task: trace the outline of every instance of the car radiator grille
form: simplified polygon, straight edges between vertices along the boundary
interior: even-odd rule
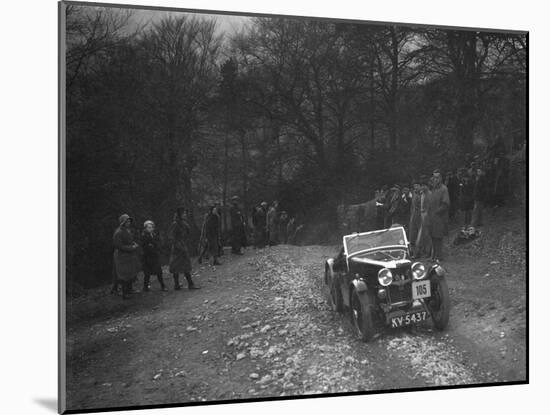
[[[410,301],[412,297],[411,288],[410,282],[400,286],[393,285],[393,284],[389,286],[389,298],[391,303],[394,303],[404,301]]]

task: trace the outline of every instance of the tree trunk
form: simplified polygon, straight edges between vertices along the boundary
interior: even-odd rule
[[[224,174],[222,196],[222,206],[223,208],[221,213],[222,215],[222,223],[223,231],[227,230],[227,199],[228,177],[228,163],[229,141],[229,135],[227,130],[225,134],[224,145]]]
[[[248,173],[247,156],[246,133],[241,131],[241,145],[242,167],[242,187],[243,205],[244,213],[248,212],[248,199],[247,195],[248,191]]]
[[[399,69],[398,64],[398,44],[395,27],[391,26],[390,28],[391,38],[391,60],[392,68],[391,75],[390,98],[390,126],[389,130],[390,138],[390,150],[397,150],[398,140],[398,133],[397,129],[398,123],[398,79],[399,75],[398,73]]]
[[[374,117],[375,109],[374,81],[374,72],[373,67],[374,63],[371,63],[370,74],[370,86],[369,90],[370,94],[370,108],[369,121],[370,127],[370,147],[372,153],[375,149],[375,121]]]
[[[459,150],[464,153],[471,153],[473,149],[474,133],[477,122],[477,118],[476,114],[478,101],[478,95],[477,90],[478,79],[476,66],[477,48],[477,33],[450,32],[448,36],[448,42],[449,48],[454,54],[453,58],[455,75],[457,80],[456,86],[457,102],[456,137]]]
[[[277,123],[276,122],[273,126],[273,133],[276,141],[277,155],[277,188],[279,192],[281,191],[282,183],[282,158],[281,151],[280,134],[279,127]]]

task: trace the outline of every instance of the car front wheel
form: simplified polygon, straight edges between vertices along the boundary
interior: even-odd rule
[[[444,277],[438,277],[433,280],[432,285],[433,293],[428,306],[430,310],[434,328],[441,331],[445,329],[449,320],[450,304],[450,300],[448,288],[446,281]]]
[[[331,272],[327,270],[325,274],[325,288],[328,302],[331,310],[339,312],[343,311],[344,307],[342,294],[340,289]]]
[[[375,336],[375,329],[373,319],[372,307],[374,306],[372,299],[367,292],[360,293],[355,289],[353,289],[350,300],[350,314],[352,325],[363,342],[369,342]]]

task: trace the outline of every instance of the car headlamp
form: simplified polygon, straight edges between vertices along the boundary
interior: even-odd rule
[[[415,280],[419,280],[425,277],[426,273],[426,269],[424,265],[419,262],[415,262],[411,267],[411,269],[412,275]]]
[[[386,268],[382,268],[378,273],[378,279],[379,283],[383,286],[387,286],[391,284],[393,279],[393,278],[392,274],[390,270]]]

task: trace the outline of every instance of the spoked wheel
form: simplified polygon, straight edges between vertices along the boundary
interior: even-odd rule
[[[340,312],[344,309],[342,293],[334,279],[329,270],[325,271],[325,292],[329,306],[334,311]]]
[[[432,280],[432,296],[428,304],[433,322],[434,328],[441,331],[445,329],[449,320],[450,304],[450,300],[448,288],[446,281],[444,277],[437,277]]]
[[[360,294],[355,288],[351,294],[350,303],[350,314],[352,325],[363,342],[369,342],[375,334],[375,329],[373,320],[372,309],[373,302],[370,296],[366,293]]]

